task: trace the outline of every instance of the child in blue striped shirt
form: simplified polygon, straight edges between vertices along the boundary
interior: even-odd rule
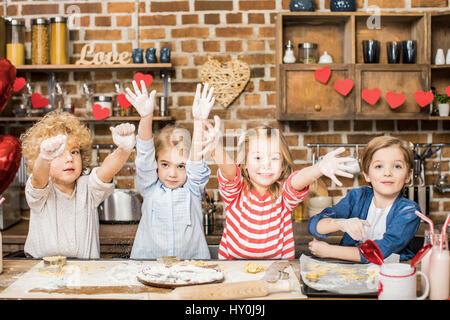
[[[141,115],[136,142],[136,187],[143,197],[142,217],[138,227],[130,258],[135,259],[156,259],[162,256],[176,256],[182,259],[211,259],[203,230],[202,197],[207,183],[209,179],[210,171],[201,154],[201,145],[203,137],[203,121],[207,119],[214,102],[212,87],[208,92],[207,84],[201,92],[201,85],[198,84],[193,106],[194,124],[192,143],[190,137],[190,133],[186,129],[170,125],[163,128],[154,139],[152,129],[153,111],[155,103],[155,89],[149,95],[143,81],[141,81],[141,90],[133,80],[134,93],[127,88],[127,98]]]

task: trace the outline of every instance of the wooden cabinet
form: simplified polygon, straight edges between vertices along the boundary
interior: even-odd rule
[[[436,66],[432,64],[437,48],[450,48],[449,27],[450,11],[438,13],[378,13],[378,17],[373,12],[294,12],[277,14],[276,29],[277,114],[279,120],[361,119],[432,119],[429,106],[420,107],[413,96],[417,90],[430,91],[432,85],[441,94],[449,84],[450,66]],[[317,57],[326,52],[333,57],[333,64],[326,64],[331,70],[331,77],[325,85],[314,78],[315,70],[323,68],[325,64],[283,64],[284,46],[290,40],[294,47],[294,54],[298,58],[298,43],[310,42],[318,44]],[[417,40],[417,58],[415,64],[388,64],[386,42],[401,40]],[[362,40],[378,40],[380,44],[380,59],[378,64],[364,64]],[[346,79],[354,80],[354,87],[346,97],[335,91],[334,82]],[[377,103],[372,106],[361,98],[362,90],[380,88],[381,96]],[[405,101],[400,107],[392,109],[387,102],[386,95],[390,91],[405,95]]]

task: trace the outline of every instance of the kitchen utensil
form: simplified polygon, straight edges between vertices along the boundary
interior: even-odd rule
[[[420,271],[416,271],[416,269],[407,264],[401,263],[390,263],[382,265],[379,277],[379,281],[378,300],[423,300],[428,296],[429,290],[429,284],[428,277]],[[416,294],[417,288],[416,289],[417,283],[416,277],[419,273],[425,280],[425,292],[418,298]]]
[[[415,265],[421,261],[429,251],[432,247],[432,244],[428,244],[421,248],[413,258],[411,261],[410,265],[413,269],[415,266]]]
[[[106,200],[99,205],[98,209],[99,217],[101,222],[138,222],[141,217],[141,201],[137,193],[133,191],[120,189],[116,189]]]
[[[272,283],[278,281],[283,274],[280,272],[283,272],[288,266],[289,268],[289,262],[285,261],[274,261],[265,272],[264,279],[266,281]]]
[[[432,243],[434,243],[434,224],[432,220],[424,215],[418,211],[413,212],[423,220],[428,223],[430,231],[430,232]]]
[[[272,293],[285,292],[289,292],[294,289],[293,280],[280,280],[274,283],[270,283],[263,280],[253,280],[255,281],[234,282],[228,283],[212,284],[198,285],[186,287],[178,287],[171,292],[165,294],[149,293],[149,299],[164,300],[217,300],[240,299],[260,297],[266,296]]]
[[[367,240],[362,244],[360,245],[358,249],[361,254],[368,260],[373,263],[379,265],[383,265],[384,261],[384,258],[382,253],[380,249],[376,243],[372,240]]]

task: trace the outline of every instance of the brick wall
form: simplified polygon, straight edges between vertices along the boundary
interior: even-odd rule
[[[304,146],[308,143],[365,143],[373,137],[385,133],[400,137],[416,143],[449,142],[450,121],[416,121],[412,120],[392,121],[388,120],[374,121],[313,121],[279,122],[275,121],[275,20],[276,13],[289,10],[289,0],[230,0],[214,1],[192,0],[166,1],[133,1],[68,1],[10,0],[0,2],[0,15],[25,19],[28,32],[31,18],[67,15],[71,12],[79,12],[81,17],[78,21],[78,27],[71,31],[71,56],[73,61],[77,59],[82,46],[94,41],[97,51],[131,51],[138,41],[141,48],[156,47],[159,57],[159,49],[165,46],[171,46],[175,73],[172,82],[169,114],[177,118],[177,123],[192,128],[191,105],[196,84],[199,80],[199,70],[209,54],[223,62],[237,56],[251,66],[251,79],[244,92],[227,110],[217,104],[212,111],[221,117],[226,129],[245,129],[262,124],[269,124],[282,129],[288,140],[298,169],[311,164],[311,151]],[[69,91],[69,96],[81,115],[84,111],[85,102],[80,96],[80,81],[85,80],[96,84],[96,93],[113,93],[112,79],[129,86],[133,72],[97,72],[93,73],[75,73],[58,75],[57,80],[62,81]],[[357,0],[358,10],[365,11],[370,6],[378,6],[383,11],[405,11],[450,10],[449,0]],[[450,198],[433,191],[432,212],[437,215],[450,212]],[[118,188],[128,188],[134,185],[130,172],[133,167],[133,156],[117,178]],[[342,179],[345,187],[337,188],[328,181],[332,195],[345,194],[349,188],[364,184],[362,177],[354,179]],[[111,143],[108,125],[92,125],[96,143]],[[212,175],[207,187],[216,199],[220,199],[217,190],[216,166],[211,163]],[[46,92],[46,79],[41,75],[34,75],[31,80],[37,91]],[[449,173],[450,148],[446,148],[441,156],[445,159],[443,170]],[[317,11],[329,11],[329,0],[316,0]],[[431,183],[435,172],[429,162],[427,182]],[[153,87],[161,94],[162,88],[160,78],[156,77]],[[18,134],[24,129],[11,127],[10,132]],[[108,154],[106,149],[101,155],[101,160]],[[136,33],[137,23],[140,29]]]

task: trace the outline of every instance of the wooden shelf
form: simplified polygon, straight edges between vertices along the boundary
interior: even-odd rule
[[[85,118],[79,117],[80,121],[85,122],[103,122],[126,121],[139,121],[141,117],[137,116],[129,116],[125,117],[111,117],[101,120],[97,120],[94,118]],[[42,119],[42,117],[0,117],[0,122],[31,122],[38,121]],[[167,116],[163,117],[155,116],[154,118],[153,116],[153,121],[171,121],[176,120],[171,116]]]
[[[431,68],[434,69],[450,69],[450,65],[446,65],[448,64],[444,65],[431,65]]]
[[[172,63],[154,63],[152,64],[125,64],[121,65],[117,64],[109,65],[77,65],[73,64],[57,65],[22,65],[16,66],[16,71],[31,72],[64,72],[71,71],[69,72],[86,71],[120,71],[152,69],[154,70],[167,69],[172,69]]]

